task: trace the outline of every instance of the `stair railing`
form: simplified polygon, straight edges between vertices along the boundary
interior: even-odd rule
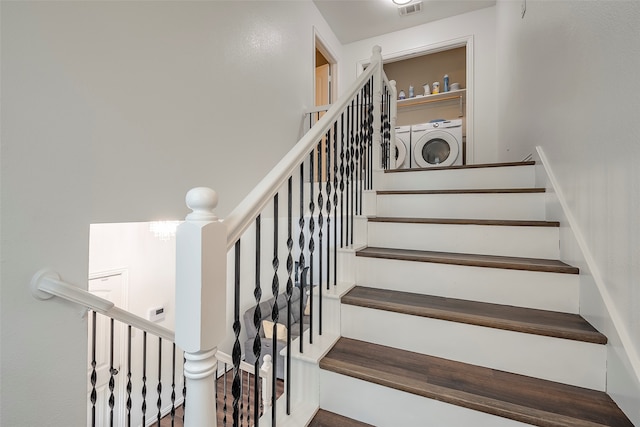
[[[242,426],[240,368],[243,357],[253,360],[256,370],[263,356],[272,355],[271,427],[275,427],[277,420],[276,374],[284,370],[286,414],[291,414],[291,352],[293,344],[292,326],[299,322],[299,337],[296,344],[303,353],[306,339],[313,345],[314,334],[322,335],[322,291],[337,285],[337,250],[354,244],[354,218],[362,214],[363,192],[373,189],[374,171],[394,167],[390,154],[393,131],[391,123],[395,101],[394,88],[384,74],[380,47],[375,46],[369,65],[345,94],[317,119],[303,137],[223,221],[216,217],[217,195],[213,190],[201,187],[190,190],[186,198],[187,205],[192,211],[177,231],[176,340],[185,352],[185,374],[190,384],[185,427],[217,426],[207,403],[212,400],[212,374],[217,368],[216,349],[228,334],[226,304],[227,252],[233,250],[234,265],[232,275],[233,307],[230,321],[233,333],[233,410],[231,426]],[[261,282],[264,278],[271,282],[271,295],[274,302],[270,313],[262,313],[263,293]],[[241,344],[241,333],[246,330],[241,317],[243,312],[258,334]],[[309,285],[305,289],[303,277],[294,277],[294,258],[301,272],[309,271]],[[241,242],[256,249],[248,261],[241,256]],[[263,249],[273,250],[269,269],[263,269]],[[262,320],[272,321],[271,340],[262,336],[265,330]],[[286,342],[278,347],[280,325],[286,325]],[[259,427],[259,412],[256,405],[253,416],[254,425]],[[247,265],[256,266],[251,278],[244,272]],[[292,300],[296,291],[300,296],[294,308]],[[280,269],[280,259],[286,259],[286,269]],[[314,304],[316,289],[318,301]]]
[[[79,305],[89,315],[89,380],[88,425],[93,427],[107,422],[111,425],[120,425],[121,417],[127,427],[157,423],[166,416],[172,427],[176,421],[176,409],[185,403],[186,385],[183,375],[183,351],[175,345],[174,332],[157,324],[118,307],[114,303],[61,280],[58,274],[49,270],[43,270],[35,274],[31,282],[32,293],[37,299],[46,300],[56,296]],[[261,409],[268,410],[271,404],[272,370],[270,357],[266,357],[258,372],[262,389]],[[118,366],[114,358],[114,332],[119,327],[125,330],[125,343],[126,363]],[[102,364],[109,364],[105,372],[108,377],[107,385],[108,391],[101,400],[96,387],[99,373],[98,366]],[[97,341],[98,334],[96,328],[105,321],[109,340],[104,352],[109,355],[102,359],[97,348],[101,345]],[[254,365],[241,363],[240,368],[247,384],[251,383],[256,371]],[[227,366],[233,365],[231,356],[218,351],[215,357],[225,365],[220,380],[226,380]],[[167,358],[167,347],[171,348],[171,378],[163,378],[163,356]],[[119,395],[116,384],[118,374],[123,375],[126,368],[126,381],[124,397]],[[170,382],[171,392],[168,397],[171,405],[167,414],[167,405],[163,405],[163,385]],[[152,401],[147,394],[151,389],[152,378],[157,372],[157,377],[152,380],[157,393]],[[253,412],[248,409],[251,403],[248,399],[245,414],[249,425]],[[136,346],[132,337],[142,331],[141,344]],[[157,342],[157,352],[154,357],[150,346],[153,341]],[[218,402],[226,405],[226,396],[218,396]],[[101,420],[101,407],[108,413]],[[215,411],[215,399],[208,404]],[[138,409],[133,407],[133,401],[140,402]],[[137,365],[141,365],[141,372],[134,372]],[[158,371],[150,372],[150,366],[157,367]],[[134,390],[134,383],[138,383],[139,390]],[[158,411],[150,409],[154,403]],[[123,402],[123,407],[118,407],[119,402]],[[147,417],[148,412],[154,416]]]

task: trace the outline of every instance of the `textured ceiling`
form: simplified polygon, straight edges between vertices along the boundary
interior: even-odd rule
[[[474,0],[423,0],[422,12],[406,16],[399,16],[398,7],[389,0],[313,0],[313,1],[340,41],[345,44],[430,22],[495,5],[496,1]]]

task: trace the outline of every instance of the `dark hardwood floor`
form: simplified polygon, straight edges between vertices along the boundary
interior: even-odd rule
[[[319,410],[313,419],[307,427],[374,427],[374,426],[348,418],[342,416],[334,413],[323,410]]]
[[[467,169],[489,168],[500,167],[522,166],[526,166],[535,165],[535,161],[527,161],[523,162],[506,162],[500,163],[478,164],[459,165],[453,166],[440,166],[425,168],[397,169],[390,169],[383,171],[386,173],[401,173],[405,172],[428,171]]]
[[[227,372],[226,379],[223,377],[218,378],[217,385],[217,425],[221,427],[233,425],[233,397],[231,392],[232,388],[233,376],[231,372]],[[241,398],[242,405],[241,412],[245,425],[253,425],[253,411],[246,408],[253,408],[254,397],[253,394],[253,375],[245,374],[243,377],[242,400]],[[161,419],[160,427],[184,427],[183,419],[184,414],[182,405],[176,409],[176,414],[173,423],[170,414]],[[276,396],[279,397],[284,393],[284,382],[281,380],[277,380],[276,387]],[[247,385],[247,380],[249,380],[251,387],[251,396]],[[226,381],[226,405],[227,407],[225,412],[225,379]]]

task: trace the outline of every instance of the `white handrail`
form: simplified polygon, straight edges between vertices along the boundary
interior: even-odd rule
[[[326,133],[363,85],[381,66],[381,62],[372,61],[368,68],[364,71],[350,87],[346,94],[341,97],[314,126],[281,160],[257,185],[226,218],[224,222],[227,228],[227,250],[231,249],[247,228],[253,223],[254,219],[264,208],[301,163],[305,160],[307,155],[315,148],[317,143]],[[379,57],[381,48],[377,46],[373,47],[374,57]]]
[[[174,332],[157,324],[115,306],[112,302],[92,294],[80,288],[61,280],[60,276],[56,273],[50,270],[41,270],[33,276],[31,283],[32,294],[37,298],[44,300],[52,297],[57,296],[80,305],[88,309],[98,312],[123,323],[173,342],[175,341],[175,336]]]
[[[326,104],[328,105],[317,106],[307,110],[304,112],[304,116],[315,113],[324,112],[328,111],[331,108],[332,104]]]

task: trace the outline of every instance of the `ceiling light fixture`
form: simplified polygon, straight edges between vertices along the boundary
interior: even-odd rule
[[[413,0],[392,0],[393,3],[399,6],[405,5],[411,2]]]

